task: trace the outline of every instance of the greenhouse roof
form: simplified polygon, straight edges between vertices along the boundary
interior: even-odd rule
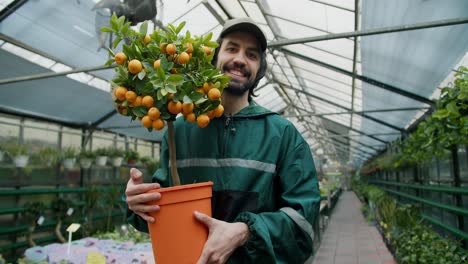
[[[292,1],[270,0],[218,0],[172,0],[136,1],[132,0],[4,1],[0,2],[0,112],[57,122],[69,126],[105,130],[158,142],[162,136],[161,132],[149,132],[126,117],[116,114],[109,93],[113,70],[102,66],[109,56],[105,47],[110,40],[98,29],[109,24],[110,10],[128,10],[128,6],[156,4],[157,14],[154,20],[156,27],[187,21],[185,29],[196,35],[212,32],[217,37],[226,19],[248,16],[255,20],[266,34],[268,41],[267,59],[269,68],[266,77],[259,85],[257,103],[281,114],[295,124],[309,144],[317,160],[331,160],[346,164],[358,165],[386,148],[387,144],[398,138],[421,116],[428,110],[439,95],[441,86],[447,84],[458,65],[467,63],[468,39],[468,1],[461,0],[439,1],[415,0],[378,1],[360,0],[296,0]]]

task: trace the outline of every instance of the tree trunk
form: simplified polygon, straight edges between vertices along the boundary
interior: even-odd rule
[[[176,186],[180,185],[180,179],[177,171],[176,158],[175,136],[174,133],[174,126],[173,122],[167,122],[168,124],[168,138],[169,148],[170,164],[171,178],[172,176],[173,185]]]

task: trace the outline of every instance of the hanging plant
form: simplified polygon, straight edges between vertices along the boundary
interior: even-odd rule
[[[405,140],[398,143],[401,150],[394,164],[396,168],[405,163],[419,163],[429,160],[434,156],[441,157],[450,151],[450,148],[456,145],[468,145],[468,68],[461,66],[455,76],[456,78],[452,86],[443,88],[439,99],[436,103],[436,108],[432,115],[418,125],[417,130],[413,133]]]

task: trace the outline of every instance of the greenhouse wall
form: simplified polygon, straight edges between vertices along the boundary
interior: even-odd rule
[[[364,178],[371,184],[378,185],[391,194],[395,196],[399,203],[406,204],[415,204],[419,206],[422,217],[430,223],[434,229],[444,236],[451,237],[456,240],[460,240],[465,248],[467,247],[468,233],[468,165],[468,146],[458,146],[444,156],[440,158],[433,157],[433,159],[425,163],[412,167],[408,167],[397,170],[380,170],[367,174]]]

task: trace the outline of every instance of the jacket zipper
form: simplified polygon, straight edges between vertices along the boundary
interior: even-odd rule
[[[225,151],[227,147],[227,142],[228,130],[231,119],[232,118],[228,116],[225,122],[224,132],[223,141],[222,157],[224,158],[225,156]]]

